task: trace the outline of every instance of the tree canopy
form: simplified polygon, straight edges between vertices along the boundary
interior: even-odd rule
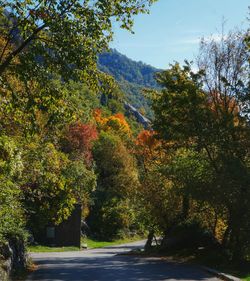
[[[42,66],[49,71],[57,70],[65,79],[76,73],[85,78],[93,79],[96,74],[96,55],[108,47],[108,43],[112,37],[112,28],[114,21],[119,21],[121,28],[131,30],[133,25],[133,15],[146,12],[154,0],[136,0],[130,1],[126,0],[98,1],[87,0],[81,1],[69,0],[47,1],[40,0],[22,1],[7,1],[2,2],[0,6],[1,17],[0,20],[0,36],[3,43],[0,52],[0,75],[2,76],[7,70],[12,71],[18,71],[24,73],[28,70],[29,74],[38,74]],[[14,63],[14,61],[18,56],[18,62]]]
[[[192,199],[200,202],[209,204],[216,214],[216,222],[220,218],[228,226],[224,230],[223,245],[229,248],[234,257],[242,257],[249,246],[249,225],[248,221],[249,211],[249,183],[250,179],[249,162],[249,96],[247,91],[249,83],[249,68],[247,50],[245,42],[245,34],[236,32],[223,39],[219,43],[214,41],[202,42],[199,59],[200,70],[197,74],[191,70],[190,63],[181,68],[177,63],[158,75],[158,81],[164,88],[154,98],[153,107],[155,114],[154,128],[158,132],[158,136],[166,142],[166,150],[173,156],[168,158],[162,170],[163,174],[174,183],[184,196],[182,200],[184,220],[191,216],[189,212],[192,208]]]

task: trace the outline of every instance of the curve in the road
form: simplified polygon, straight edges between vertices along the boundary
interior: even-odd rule
[[[218,279],[209,275],[209,274],[196,267],[184,264],[163,261],[158,258],[143,258],[131,256],[117,255],[117,254],[125,252],[134,247],[137,247],[141,244],[135,243],[116,247],[110,247],[79,252],[51,253],[33,254],[32,256],[35,262],[38,266],[38,269],[30,275],[27,281],[161,281],[170,280],[187,281],[191,280],[210,281],[218,281]]]

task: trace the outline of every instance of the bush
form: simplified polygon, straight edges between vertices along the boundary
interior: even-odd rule
[[[24,213],[20,201],[20,189],[14,184],[10,180],[3,178],[5,177],[0,177],[0,244],[4,244],[9,240],[16,238],[24,239],[26,236],[24,228]]]
[[[206,229],[199,221],[195,220],[187,220],[180,223],[175,226],[167,233],[162,242],[163,248],[168,249],[183,249],[202,247],[211,247],[219,245],[213,236],[211,232]]]
[[[17,183],[23,168],[21,158],[21,154],[16,145],[14,140],[6,136],[0,136],[0,246],[5,244],[11,240],[19,240],[23,241],[26,237],[26,233],[24,229],[24,212],[21,203],[21,191]],[[0,255],[1,253],[1,247],[0,249]]]

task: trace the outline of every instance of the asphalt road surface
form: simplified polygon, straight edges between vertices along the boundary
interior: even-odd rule
[[[76,252],[50,253],[37,253],[31,255],[34,261],[38,265],[38,269],[31,274],[26,281],[159,281],[170,280],[187,281],[191,280],[208,281],[217,281],[220,280],[208,274],[197,267],[183,264],[163,261],[158,258],[145,258],[132,256],[118,255],[134,249],[143,246],[143,242],[136,242],[123,245],[98,249],[88,250]]]

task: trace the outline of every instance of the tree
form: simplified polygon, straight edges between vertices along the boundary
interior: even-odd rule
[[[86,164],[90,166],[92,159],[92,147],[93,143],[97,138],[98,136],[97,131],[94,125],[92,124],[85,124],[79,122],[72,124],[71,124],[67,130],[63,146],[63,150],[67,152],[72,154],[73,158],[85,160]]]
[[[0,32],[0,36],[4,43],[0,51],[0,75],[2,76],[6,71],[23,72],[22,77],[28,74],[37,74],[40,72],[39,68],[44,67],[48,70],[58,72],[65,78],[76,69],[81,70],[81,74],[85,78],[94,76],[96,71],[95,65],[96,59],[96,55],[106,49],[112,37],[112,27],[114,20],[119,21],[121,28],[131,30],[133,23],[132,16],[141,13],[147,12],[149,7],[155,0],[124,0],[101,1],[97,0],[93,1],[87,0],[81,1],[69,0],[48,1],[34,0],[28,1],[8,0],[1,3],[0,8],[1,16],[0,20],[1,24]],[[14,59],[19,57],[19,63],[13,65]]]
[[[244,35],[240,36],[238,33],[222,39],[220,43],[213,42],[202,43],[200,66],[202,66],[199,72],[195,74],[191,71],[190,64],[182,68],[177,64],[173,66],[168,70],[158,75],[158,80],[164,88],[159,95],[155,98],[153,106],[156,118],[154,124],[155,129],[164,140],[171,141],[175,144],[175,148],[182,147],[190,149],[201,155],[206,155],[206,160],[212,168],[213,183],[204,188],[204,195],[203,200],[215,209],[226,210],[227,217],[223,219],[229,227],[224,234],[225,245],[230,248],[235,258],[244,256],[244,251],[248,246],[249,226],[247,217],[249,213],[249,191],[247,187],[250,179],[249,172],[249,155],[248,146],[249,132],[248,118],[244,113],[248,105],[246,88],[249,82],[247,79],[248,69],[246,50],[244,43]],[[185,174],[181,167],[186,169],[182,158],[178,170],[174,174],[180,169]],[[196,165],[192,158],[188,157],[190,162]],[[191,194],[195,199],[195,192]]]
[[[20,202],[21,194],[20,186],[18,184],[21,175],[23,170],[23,163],[21,157],[21,152],[17,145],[17,141],[12,138],[2,135],[0,138],[0,248],[7,242],[14,239],[24,240],[27,234],[24,228],[25,224],[25,219],[23,206]],[[1,255],[1,249],[0,252]]]
[[[101,132],[99,139],[95,144],[93,153],[96,166],[96,171],[98,175],[97,182],[97,188],[94,194],[94,204],[88,220],[93,231],[103,238],[108,239],[112,239],[120,235],[129,230],[134,221],[135,213],[134,215],[133,202],[137,191],[138,181],[138,174],[135,161],[128,151],[124,144],[118,136],[108,132]]]
[[[183,148],[173,149],[169,155],[168,160],[164,163],[162,163],[161,172],[172,184],[174,192],[178,196],[182,206],[177,217],[178,221],[185,221],[194,215],[192,205],[192,200],[196,200],[201,202],[209,199],[211,195],[211,184],[213,184],[213,179],[214,175],[210,164],[206,156],[202,150],[198,152],[190,147],[189,149]]]
[[[124,139],[127,139],[131,137],[131,131],[130,127],[123,114],[119,113],[106,117],[102,116],[102,112],[100,109],[96,109],[94,113],[94,116],[98,126],[100,130],[113,132],[113,133],[118,135]]]
[[[237,31],[225,35],[221,35],[221,40],[217,43],[214,39],[201,41],[199,54],[197,60],[198,67],[204,74],[202,81],[217,114],[223,114],[223,112],[230,113],[235,113],[233,112],[238,106],[239,113],[249,120],[249,105],[250,101],[249,96],[249,73],[250,69],[249,64],[249,53],[247,44],[248,33]]]
[[[228,228],[225,234],[224,242],[232,248],[236,258],[242,257],[247,246],[248,237],[250,233],[249,225],[246,218],[249,214],[249,191],[247,187],[250,181],[248,140],[250,135],[249,126],[249,111],[250,107],[249,90],[249,52],[247,44],[248,33],[239,32],[231,32],[226,36],[221,38],[221,42],[209,41],[202,41],[198,61],[199,68],[204,72],[203,81],[206,90],[209,97],[213,113],[217,121],[215,143],[218,148],[215,158],[210,153],[210,157],[221,176],[219,180],[219,184],[228,190],[228,196],[225,200],[225,204],[228,210]]]
[[[155,162],[160,159],[161,153],[161,143],[159,139],[157,139],[157,135],[155,131],[151,130],[142,130],[138,135],[136,140],[135,153],[136,154],[139,161],[142,165],[145,173],[149,170],[151,166],[154,166]]]
[[[51,223],[58,224],[69,217],[76,201],[74,194],[74,189],[75,187],[68,184],[67,178],[64,174],[70,163],[66,155],[56,149],[52,143],[44,143],[32,142],[25,147],[24,162],[24,170],[25,172],[22,177],[22,189],[24,196],[24,202],[28,217],[28,226],[35,234],[41,230],[46,224]]]
[[[77,203],[82,205],[82,214],[85,219],[88,214],[91,201],[91,196],[94,191],[96,187],[97,176],[96,175],[94,169],[86,165],[84,159],[77,159],[70,161],[69,165],[64,169],[63,174],[66,179],[67,184],[70,188]]]

